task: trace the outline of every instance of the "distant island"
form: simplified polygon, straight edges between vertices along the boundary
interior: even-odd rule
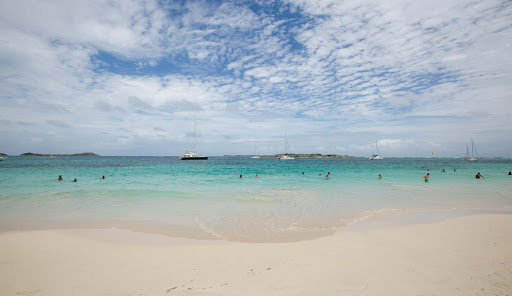
[[[24,153],[19,156],[100,156],[100,155],[90,152],[81,153],[71,154],[43,154],[35,153],[27,152],[29,153]]]
[[[362,157],[344,155],[328,154],[327,155],[323,154],[287,154],[290,156],[296,158],[360,158]],[[276,154],[274,155],[262,155],[259,157],[268,157],[272,158],[272,157],[276,158],[282,155],[283,154]]]

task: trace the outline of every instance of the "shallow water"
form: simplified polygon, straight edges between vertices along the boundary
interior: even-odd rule
[[[252,159],[248,157],[211,157],[206,161],[181,161],[176,157],[12,157],[0,163],[0,229],[5,230],[74,227],[114,227],[166,234],[172,236],[243,241],[286,241],[307,239],[327,235],[355,221],[386,212],[449,209],[477,209],[481,208],[512,209],[512,176],[506,175],[512,167],[511,159],[485,159],[474,162],[467,162],[461,159],[390,159],[379,160],[357,159],[311,159],[279,160],[272,158]],[[430,172],[430,181],[425,183],[422,176]],[[481,172],[485,179],[474,179],[476,172]],[[330,180],[325,179],[326,172],[330,172]],[[64,181],[56,180],[59,175],[63,175]],[[77,183],[71,182],[74,178],[78,179]]]

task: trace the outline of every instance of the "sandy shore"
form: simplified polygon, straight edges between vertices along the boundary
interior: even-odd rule
[[[137,233],[121,230],[53,230],[0,233],[0,295],[178,295],[512,295],[512,215],[487,214],[455,218],[436,223],[340,231],[334,235],[314,240],[290,243],[242,243],[177,239],[151,234]]]

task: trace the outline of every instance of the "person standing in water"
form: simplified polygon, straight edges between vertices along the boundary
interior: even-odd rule
[[[381,174],[379,174],[378,177],[380,180],[382,178]]]
[[[479,173],[481,172],[478,172],[475,177],[477,179],[483,178],[486,179]]]
[[[427,182],[429,181],[429,175],[431,174],[427,173],[424,177],[424,181]]]

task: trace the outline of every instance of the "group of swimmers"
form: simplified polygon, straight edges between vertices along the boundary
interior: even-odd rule
[[[330,172],[327,172],[326,177],[325,175],[325,179],[330,179]],[[239,177],[239,178],[243,178],[243,177],[242,173]],[[255,177],[259,177],[259,174],[256,174]],[[322,176],[321,172],[320,174],[319,172],[319,176]],[[379,178],[381,178],[380,174],[379,173]],[[302,175],[304,175],[304,172],[302,172]]]
[[[476,179],[480,179],[481,178],[485,179],[485,178],[479,171],[475,176]],[[428,182],[430,174],[428,172],[424,177],[424,181],[427,182]],[[508,175],[512,175],[512,172],[509,171]],[[442,171],[441,169],[441,172],[445,172],[444,168]],[[455,168],[454,171],[455,172],[456,172]],[[379,173],[379,177],[380,179],[380,175]]]
[[[62,181],[63,179],[62,175],[60,175],[59,174],[58,181]],[[77,182],[77,178],[73,178],[75,179],[71,182]],[[101,179],[105,179],[105,175],[104,177],[103,175]]]
[[[427,182],[428,182],[430,177],[430,173],[427,173],[424,177],[424,181]],[[475,176],[476,179],[480,179],[481,178],[485,179],[480,173],[479,171]],[[330,179],[330,172],[327,172],[326,176],[325,174],[325,178],[326,180]],[[378,176],[379,179],[382,179],[382,177],[380,173]],[[512,175],[512,172],[509,171],[508,175]],[[441,172],[446,172],[445,169],[442,169]],[[257,175],[256,173],[255,177],[259,177],[258,173]],[[322,176],[321,172],[320,174],[319,172],[319,176]],[[240,178],[244,177],[242,176],[244,175],[240,175]],[[454,169],[453,172],[456,172],[456,169]],[[302,175],[304,175],[304,172],[302,172]],[[103,178],[104,180],[104,175]]]

